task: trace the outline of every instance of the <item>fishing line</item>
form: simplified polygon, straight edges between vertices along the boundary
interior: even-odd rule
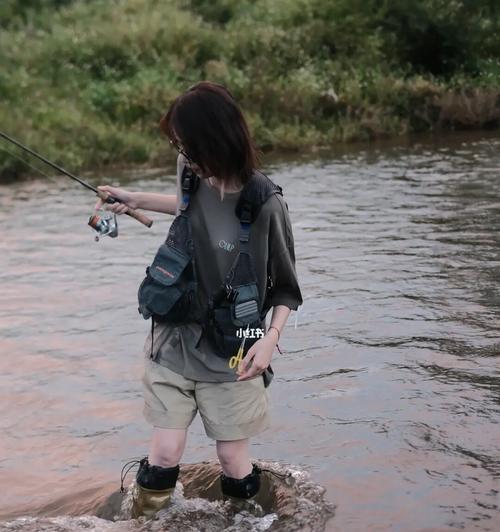
[[[20,156],[2,146],[0,146],[0,150],[1,150],[8,154],[12,157],[20,161],[32,169],[38,172],[54,183],[58,184],[57,180],[52,176],[51,176],[40,169],[31,164]]]
[[[0,130],[0,138],[4,139],[43,162],[55,170],[77,182],[94,193],[104,202],[108,204],[123,203],[120,199],[114,197],[107,192],[100,190],[71,173],[66,170],[57,164],[51,161]],[[117,232],[107,225],[105,219],[100,219],[94,215],[89,220],[89,224],[97,231],[103,235],[116,236]],[[129,207],[124,213],[150,228],[154,221],[145,215]],[[51,180],[53,179],[38,168],[33,166],[28,162],[7,150],[2,147],[0,147],[2,149],[12,156]],[[114,223],[117,230],[116,219]]]
[[[86,188],[98,194],[100,193],[97,188],[93,186],[74,175],[69,172],[57,164],[49,160],[35,151],[31,149],[5,133],[0,130],[0,136],[23,150],[37,158],[43,162],[48,165],[65,175],[76,181]],[[113,203],[119,201],[114,198],[110,197],[108,203]]]

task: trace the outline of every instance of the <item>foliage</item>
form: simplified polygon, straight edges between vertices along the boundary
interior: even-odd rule
[[[158,121],[176,96],[199,79],[210,79],[227,85],[241,104],[261,149],[300,149],[342,141],[364,139],[443,127],[496,127],[498,123],[498,100],[500,73],[500,7],[495,0],[4,0],[0,4],[0,127],[71,169],[90,168],[111,163],[162,162],[174,156],[158,133]],[[0,151],[0,176],[19,174],[22,166]],[[478,109],[477,116],[471,117],[471,109]]]

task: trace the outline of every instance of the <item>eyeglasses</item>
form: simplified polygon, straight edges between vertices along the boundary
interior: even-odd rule
[[[190,162],[193,160],[191,158],[184,149],[182,145],[182,144],[176,142],[169,139],[170,144],[182,155]]]

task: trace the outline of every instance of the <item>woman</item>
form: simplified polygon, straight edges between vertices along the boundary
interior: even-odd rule
[[[287,205],[281,194],[273,193],[261,206],[250,230],[249,247],[254,263],[260,300],[259,309],[264,314],[273,307],[270,325],[262,336],[252,341],[244,357],[231,364],[196,321],[176,325],[157,322],[145,342],[145,369],[143,379],[144,417],[154,428],[148,457],[141,459],[137,479],[132,516],[152,515],[167,503],[175,486],[186,441],[188,428],[199,409],[208,436],[216,441],[216,450],[222,469],[221,486],[224,496],[244,499],[252,497],[259,491],[261,470],[250,460],[249,439],[269,427],[267,386],[272,378],[271,359],[291,310],[303,303],[296,275],[293,237]],[[257,171],[257,156],[245,119],[230,92],[221,85],[205,81],[196,84],[176,99],[160,123],[161,128],[179,152],[177,163],[177,195],[135,192],[109,186],[100,187],[122,202],[104,206],[109,210],[122,215],[128,207],[178,215],[182,201],[181,178],[187,165],[199,177],[199,186],[190,199],[189,214],[194,244],[194,262],[198,279],[197,304],[199,309],[206,309],[211,295],[220,285],[238,253],[240,222],[234,211],[242,192]]]

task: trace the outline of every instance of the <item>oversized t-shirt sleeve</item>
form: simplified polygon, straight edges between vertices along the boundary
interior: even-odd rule
[[[303,302],[295,267],[295,258],[294,241],[291,223],[286,202],[281,195],[275,194],[278,205],[273,211],[270,218],[269,237],[269,258],[268,273],[271,277],[273,282],[273,288],[269,298],[269,307],[280,305],[284,305],[295,311]]]

